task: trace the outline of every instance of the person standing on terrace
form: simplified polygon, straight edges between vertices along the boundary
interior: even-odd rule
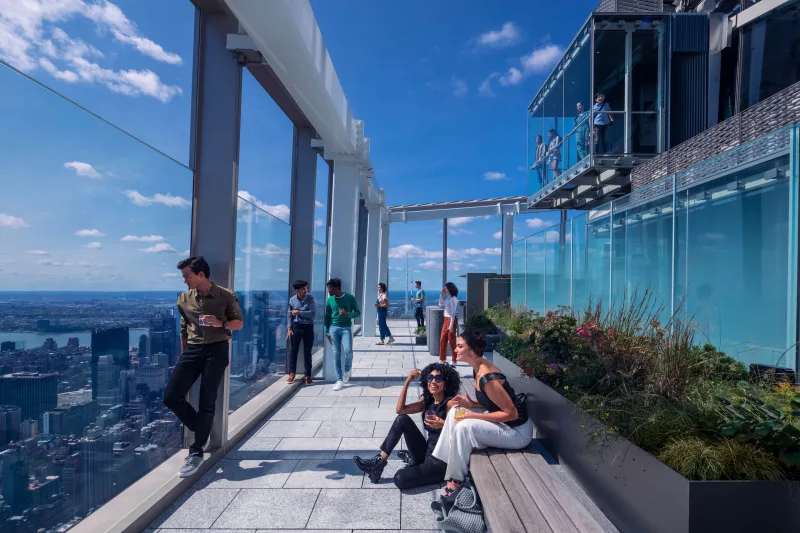
[[[219,387],[229,362],[229,340],[233,331],[243,329],[243,319],[236,294],[231,290],[221,287],[210,281],[210,267],[202,256],[186,258],[177,264],[188,290],[179,295],[177,303],[180,316],[181,354],[174,368],[164,395],[164,403],[194,435],[194,442],[189,449],[189,454],[179,472],[180,477],[189,477],[197,471],[204,461],[204,446],[208,440],[215,413],[215,404]],[[200,376],[199,407],[197,411],[186,401],[186,394]]]
[[[582,161],[588,154],[587,149],[589,145],[589,121],[590,113],[588,109],[585,109],[582,102],[577,102],[576,107],[576,116],[574,120],[575,126],[577,161]]]
[[[421,281],[415,281],[416,297],[410,300],[414,303],[415,309],[415,317],[417,321],[417,327],[424,327],[425,325],[424,307],[425,303],[425,292],[422,288],[422,284]]]
[[[374,304],[377,309],[377,317],[379,329],[380,341],[375,344],[383,345],[386,338],[386,344],[390,344],[395,341],[387,324],[388,302],[387,285],[381,282],[378,285],[378,291],[379,295],[375,304]]]
[[[549,144],[547,153],[548,159],[548,166],[553,172],[553,177],[554,179],[560,176],[560,168],[561,154],[560,150],[561,146],[561,137],[555,129],[550,129],[548,132]]]
[[[447,282],[441,292],[439,299],[439,305],[444,311],[444,320],[440,336],[440,345],[439,360],[444,363],[446,360],[448,342],[450,344],[452,357],[452,365],[456,366],[456,341],[459,303],[457,298],[458,290],[456,286],[451,282]]]
[[[328,340],[332,346],[335,369],[337,380],[333,390],[338,391],[343,389],[345,383],[349,382],[351,376],[353,355],[352,342],[352,320],[361,316],[357,300],[353,295],[343,292],[341,288],[342,284],[341,279],[333,278],[327,282],[329,296],[325,302],[324,331]],[[344,352],[344,369],[342,362],[342,352]]]
[[[544,187],[546,180],[545,162],[547,155],[547,146],[543,141],[542,135],[536,135],[535,139],[536,145],[534,165],[530,168],[536,170],[540,184],[540,187]]]
[[[290,297],[289,303],[287,337],[287,341],[290,341],[291,350],[290,354],[288,384],[294,383],[296,372],[296,367],[299,349],[302,341],[304,351],[305,383],[309,385],[314,384],[311,376],[312,358],[312,350],[314,342],[314,320],[316,313],[316,304],[314,296],[309,292],[308,281],[298,280],[292,283],[297,295]]]
[[[605,97],[603,93],[597,93],[593,107],[594,117],[594,125],[596,138],[595,149],[595,154],[607,154],[611,152],[606,140],[606,135],[608,127],[614,123],[613,115],[610,112],[610,105],[605,101]]]

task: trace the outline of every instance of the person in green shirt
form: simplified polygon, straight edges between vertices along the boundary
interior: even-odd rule
[[[328,292],[329,296],[325,302],[324,331],[328,340],[332,345],[335,369],[337,380],[333,390],[338,391],[342,390],[351,377],[353,353],[352,348],[352,320],[361,316],[357,300],[353,295],[343,292],[341,288],[342,282],[337,278],[332,278],[327,283]],[[342,354],[344,350],[344,370],[342,366]]]

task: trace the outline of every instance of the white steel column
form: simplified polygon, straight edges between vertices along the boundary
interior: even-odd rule
[[[372,304],[374,303],[379,277],[379,265],[381,258],[381,241],[380,236],[382,212],[380,204],[368,204],[368,216],[364,273],[364,300],[362,312],[362,337],[374,337],[377,314],[376,308]]]
[[[502,215],[502,226],[501,237],[502,241],[501,270],[501,274],[511,274],[512,249],[513,237],[513,215]]]
[[[331,218],[330,237],[328,245],[328,278],[338,278],[342,280],[342,290],[351,294],[355,294],[356,249],[360,188],[359,166],[357,161],[349,159],[340,160],[336,159],[334,163],[334,174],[330,208]],[[324,365],[323,373],[325,381],[330,382],[336,381],[331,346],[326,340],[325,344]]]
[[[448,248],[448,225],[447,218],[443,218],[443,250],[442,273],[442,287],[448,282],[447,276],[447,270]]]
[[[382,215],[381,219],[380,242],[379,282],[380,281],[389,285],[389,247],[390,225],[388,213],[384,207],[381,211]]]
[[[205,257],[211,268],[211,279],[220,285],[233,289],[237,213],[240,119],[242,72],[236,56],[226,49],[227,35],[238,31],[238,24],[235,19],[223,13],[203,9],[197,11],[195,27],[196,34],[195,51],[196,66],[194,70],[191,161],[194,167],[194,190],[191,253]],[[230,366],[218,390],[215,414],[208,443],[209,449],[221,448],[227,440]],[[197,381],[190,394],[190,401],[197,408],[199,386]],[[188,442],[191,433],[185,429],[185,435]]]

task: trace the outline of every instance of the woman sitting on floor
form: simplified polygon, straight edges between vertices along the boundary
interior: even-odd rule
[[[483,355],[486,344],[485,334],[479,331],[466,329],[456,340],[456,359],[472,366],[475,378],[477,403],[468,396],[457,396],[453,402],[456,407],[449,412],[439,440],[432,455],[447,464],[445,476],[448,482],[443,495],[448,496],[458,490],[468,473],[470,459],[473,449],[492,447],[508,449],[522,449],[532,441],[533,428],[526,411],[524,400],[518,400],[506,377]],[[485,408],[487,412],[475,412],[470,409]]]
[[[378,482],[387,463],[387,459],[402,437],[404,437],[408,451],[403,458],[409,465],[395,473],[394,482],[399,489],[406,489],[443,482],[445,478],[446,464],[431,455],[436,445],[448,413],[453,405],[453,399],[458,393],[460,386],[460,378],[456,369],[444,363],[432,363],[421,371],[417,369],[411,371],[404,384],[395,409],[398,414],[386,438],[380,448],[379,454],[366,460],[355,455],[354,460],[357,467],[368,475],[372,483]],[[409,385],[416,379],[420,379],[423,385],[423,394],[420,400],[407,405],[406,400]],[[428,434],[427,440],[410,416],[425,411],[424,424]]]

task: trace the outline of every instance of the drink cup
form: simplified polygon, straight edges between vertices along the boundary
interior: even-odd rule
[[[431,410],[426,410],[425,413],[425,419],[431,419],[436,417],[436,415],[435,411]]]
[[[463,420],[466,411],[464,408],[458,407],[455,412],[454,416],[455,420],[457,423]]]

